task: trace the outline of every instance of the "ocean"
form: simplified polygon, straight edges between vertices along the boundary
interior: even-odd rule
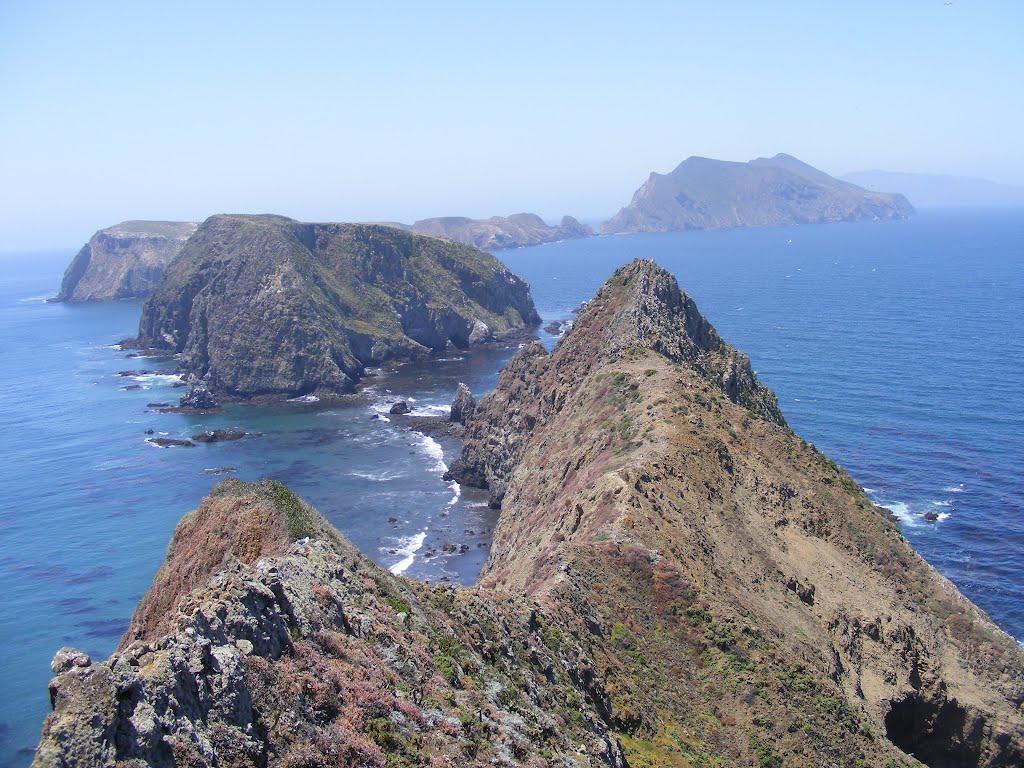
[[[210,417],[159,412],[148,404],[177,400],[173,361],[127,357],[114,342],[135,333],[141,304],[127,301],[81,307],[48,303],[74,250],[0,256],[0,353],[4,362],[0,392],[0,619],[0,765],[26,766],[47,709],[48,661],[61,645],[74,645],[99,658],[110,654],[163,556],[174,525],[224,475],[279,478],[310,502],[380,565],[413,578],[471,583],[483,563],[495,517],[484,494],[441,479],[459,445],[411,433],[386,413],[392,402],[404,398],[419,414],[443,414],[460,380],[479,395],[491,389],[513,346],[462,353],[372,376],[364,400],[339,406],[297,401],[262,407],[236,405]],[[565,320],[618,266],[634,258],[653,258],[673,272],[726,340],[749,354],[761,379],[775,390],[791,427],[848,469],[876,502],[892,510],[915,548],[1012,635],[1024,640],[1024,390],[1024,210],[923,212],[907,221],[605,237],[502,252],[497,256],[529,282],[543,321]],[[157,448],[152,437],[183,437],[217,427],[257,433],[239,440],[184,448]],[[548,347],[557,339],[539,331]]]

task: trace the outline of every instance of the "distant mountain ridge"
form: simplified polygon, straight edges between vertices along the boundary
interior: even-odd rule
[[[745,163],[691,156],[668,174],[653,173],[634,195],[630,203],[600,227],[601,233],[666,232],[693,229],[713,229],[905,218],[915,211],[903,195],[874,192],[833,177],[789,155],[780,153],[770,158],[757,158]]]
[[[446,238],[485,250],[495,250],[538,245],[562,240],[589,237],[594,234],[592,229],[571,216],[565,215],[557,226],[548,225],[540,216],[532,213],[518,213],[506,217],[494,216],[487,219],[473,219],[465,217],[439,217],[420,220],[410,225],[394,225],[420,234]]]
[[[1024,187],[1001,184],[982,178],[934,174],[895,172],[879,170],[870,170],[845,174],[841,178],[870,190],[885,191],[898,190],[908,198],[913,205],[921,207],[967,207],[1024,206]]]

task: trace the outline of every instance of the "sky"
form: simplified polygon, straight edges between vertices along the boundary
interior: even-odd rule
[[[216,212],[275,212],[307,220],[411,220],[438,215],[488,216],[522,211],[593,218],[614,214],[652,171],[667,172],[691,154],[739,161],[785,151],[834,174],[871,168],[987,177],[1004,183],[1024,185],[1024,2],[949,2],[581,3],[398,2],[354,3],[70,3],[0,0],[0,252],[79,246],[96,229],[127,219],[200,220]]]

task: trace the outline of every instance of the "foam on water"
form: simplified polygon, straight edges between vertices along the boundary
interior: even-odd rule
[[[444,454],[442,446],[430,436],[416,433],[419,439],[418,445],[423,451],[433,462],[431,469],[438,474],[442,475],[449,469],[444,459]]]
[[[416,557],[416,553],[423,545],[428,531],[425,529],[416,534],[399,540],[399,545],[396,549],[396,554],[403,556],[399,561],[388,567],[388,570],[395,575],[399,575],[405,572],[415,561]]]

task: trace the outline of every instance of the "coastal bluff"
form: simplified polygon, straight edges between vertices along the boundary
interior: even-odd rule
[[[431,585],[395,577],[370,561],[280,483],[226,481],[178,525],[164,563],[112,658],[101,662],[69,648],[58,651],[36,766],[418,766],[772,766],[1007,767],[1024,762],[1024,652],[913,551],[885,510],[874,506],[848,474],[792,431],[747,358],[723,340],[669,273],[647,260],[616,270],[551,352],[528,343],[506,365],[493,392],[476,401],[460,387],[458,416],[465,424],[465,450],[452,472],[459,481],[487,488],[501,510],[488,560],[474,588]]]
[[[527,284],[489,254],[466,245],[411,233],[383,225],[300,222],[280,216],[216,215],[201,223],[142,309],[137,345],[178,355],[183,371],[218,396],[237,399],[337,395],[351,392],[367,366],[425,357],[452,347],[460,349],[523,335],[540,323]]]
[[[81,302],[144,298],[148,296],[198,225],[190,222],[142,221],[126,221],[119,224],[97,231],[79,251],[66,269],[56,301]]]

